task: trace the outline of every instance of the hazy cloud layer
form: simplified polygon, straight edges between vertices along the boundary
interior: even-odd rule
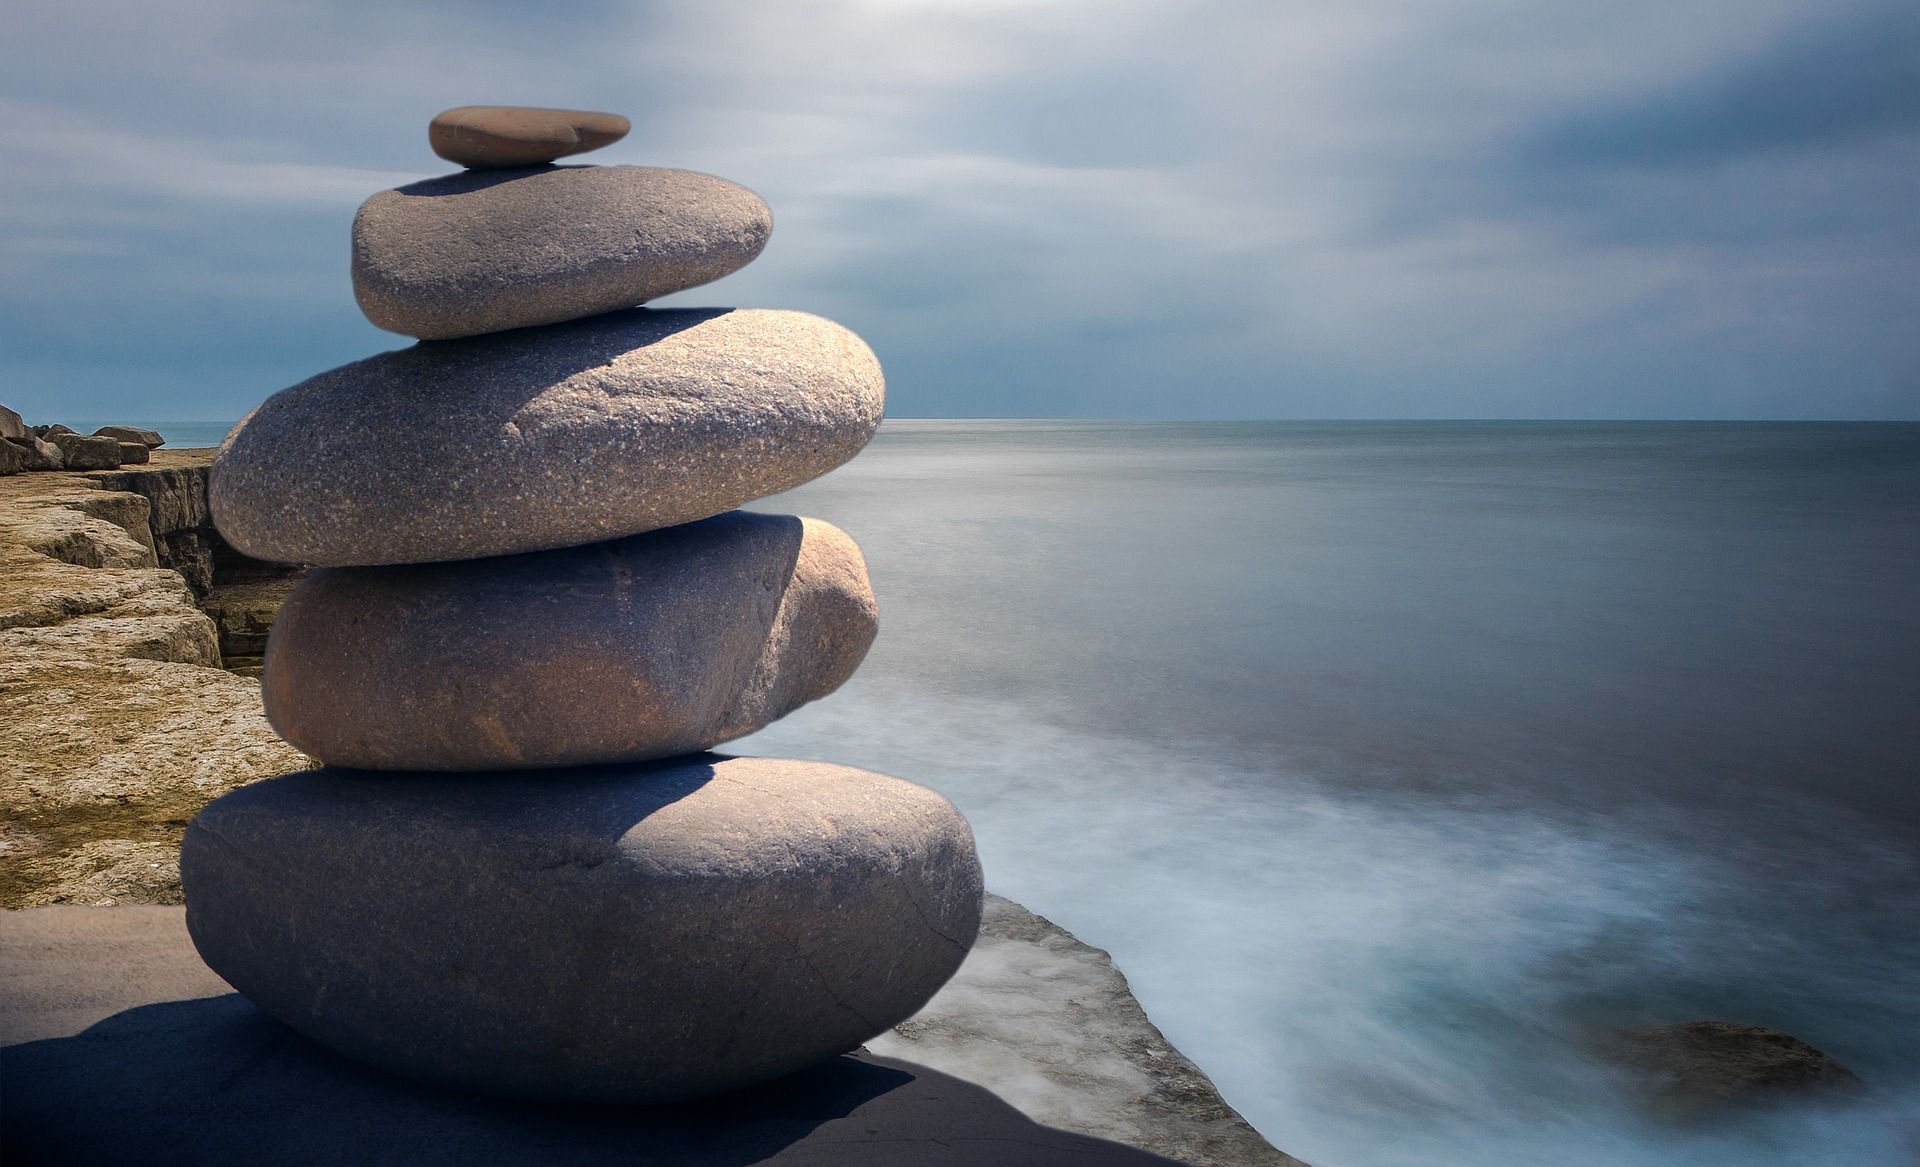
[[[595,160],[694,167],[746,183],[773,205],[778,227],[763,258],[738,275],[675,300],[801,307],[837,318],[868,337],[888,367],[894,415],[1920,417],[1920,10],[1907,2],[1742,0],[1578,6],[1456,0],[1286,4],[1263,0],[835,0],[576,5],[341,3],[297,9],[220,0],[154,4],[14,0],[0,47],[0,399],[33,416],[227,417],[318,369],[404,343],[361,320],[346,278],[346,238],[353,207],[372,191],[446,169],[425,147],[425,121],[441,107],[477,101],[572,105],[629,113],[636,132]]]

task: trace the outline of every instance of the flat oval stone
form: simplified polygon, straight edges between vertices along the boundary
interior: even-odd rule
[[[356,299],[369,320],[381,328],[423,339],[446,339],[570,320],[628,307],[721,278],[758,256],[772,231],[771,212],[757,194],[726,180],[692,171],[627,166],[587,167],[460,173],[378,193],[361,205],[352,229],[352,278]]]
[[[404,1075],[471,1091],[616,1102],[657,1102],[711,1094],[774,1078],[854,1047],[915,1013],[957,968],[977,933],[983,885],[969,827],[943,797],[901,780],[832,764],[704,755],[660,765],[535,774],[409,775],[320,770],[277,777],[233,791],[208,805],[190,825],[180,854],[189,932],[205,963],[265,1011],[331,1049]]]
[[[333,369],[272,396],[230,431],[210,470],[209,500],[216,526],[235,548],[258,559],[337,566],[456,560],[592,543],[704,518],[812,479],[851,458],[870,438],[881,418],[885,388],[877,360],[857,335],[806,313],[770,310],[636,310],[548,328],[416,346]]]
[[[450,564],[317,569],[292,591],[276,616],[267,651],[262,687],[268,719],[290,744],[325,763],[369,769],[480,770],[634,761],[691,753],[752,732],[842,685],[860,663],[877,632],[877,611],[861,553],[844,531],[818,520],[737,511],[695,523],[590,546]]]
[[[595,150],[624,138],[630,130],[630,120],[617,114],[554,108],[506,106],[464,106],[445,110],[430,121],[428,142],[435,153],[444,159],[473,168],[512,167],[538,165],[562,157]]]

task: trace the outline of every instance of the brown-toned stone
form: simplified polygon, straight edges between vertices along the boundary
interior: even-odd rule
[[[819,317],[788,310],[634,310],[547,328],[413,346],[335,369],[274,395],[234,428],[216,457],[209,496],[215,523],[235,549],[261,560],[337,566],[467,559],[597,542],[704,518],[807,481],[846,461],[862,448],[880,422],[884,391],[879,363],[854,333]]]
[[[48,435],[61,452],[65,468],[71,470],[117,469],[122,463],[121,444],[113,438],[84,436],[68,432]]]
[[[571,320],[628,307],[718,279],[746,265],[760,253],[772,231],[772,214],[759,196],[732,182],[692,171],[628,166],[576,167],[459,173],[379,193],[364,202],[353,223],[351,272],[356,299],[369,320],[381,328],[424,339],[447,339]]]
[[[268,719],[290,744],[327,763],[366,769],[485,770],[636,761],[690,753],[748,734],[836,688],[854,673],[877,631],[877,612],[860,551],[842,531],[818,520],[744,512],[733,513],[605,544],[459,563],[316,570],[289,595],[276,617],[267,648],[263,690]]]
[[[0,440],[24,440],[35,435],[24,423],[22,416],[10,408],[0,405]]]
[[[64,458],[58,446],[41,438],[29,435],[26,439],[6,439],[9,443],[18,447],[24,459],[23,468],[27,470],[56,470],[64,468]]]
[[[120,453],[120,465],[127,465],[144,464],[150,461],[150,451],[148,445],[135,441],[122,441],[118,442]]]
[[[441,112],[429,124],[430,146],[439,157],[472,168],[494,168],[539,165],[563,157],[595,150],[620,140],[630,131],[630,120],[617,114],[566,109],[510,106],[461,106]]]
[[[144,428],[114,425],[97,428],[93,436],[111,437],[122,442],[136,442],[150,448],[158,448],[165,445],[165,439],[156,431]]]

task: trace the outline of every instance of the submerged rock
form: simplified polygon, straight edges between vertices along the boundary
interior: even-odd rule
[[[895,778],[823,763],[701,755],[664,764],[531,774],[405,775],[323,770],[261,781],[213,802],[191,824],[180,856],[189,931],[206,964],[264,1010],[337,1051],[414,1078],[508,1095],[651,1103],[711,1094],[768,1080],[854,1047],[918,1010],[960,964],[978,928],[983,887],[969,827],[943,797]]]
[[[877,631],[877,612],[860,551],[842,531],[816,519],[736,512],[691,524],[585,547],[449,564],[316,570],[290,594],[274,619],[263,683],[267,716],[288,742],[329,764],[375,769],[482,770],[636,761],[694,752],[752,732],[842,685],[862,660]]]
[[[1858,1088],[1861,1080],[1841,1063],[1806,1042],[1785,1033],[1757,1026],[1719,1021],[1694,1022],[1633,1028],[1611,1036],[1602,1043],[1603,1055],[1632,1074],[1653,1112],[1670,1119],[1694,1119],[1790,1096]]]
[[[414,346],[330,370],[272,396],[232,430],[216,457],[209,491],[214,520],[227,540],[245,555],[278,562],[342,566],[470,559],[598,542],[704,518],[803,483],[847,461],[865,445],[880,422],[885,388],[878,361],[859,337],[826,319],[791,310],[633,310],[548,328]]]

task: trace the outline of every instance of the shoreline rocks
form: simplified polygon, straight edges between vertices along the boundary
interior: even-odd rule
[[[695,752],[755,731],[850,678],[877,632],[877,610],[859,549],[843,531],[817,520],[733,511],[714,518],[610,542],[532,554],[446,564],[317,569],[287,597],[268,645],[264,682],[266,714],[287,742],[332,764],[373,769],[490,770],[636,761]]]
[[[235,426],[216,458],[209,495],[215,521],[235,548],[258,559],[336,566],[442,561],[521,553],[616,538],[706,518],[817,477],[853,457],[870,439],[884,412],[884,378],[870,348],[840,325],[800,311],[640,308],[561,325],[417,346],[336,368],[276,394]]]
[[[0,476],[10,476],[25,471],[80,470],[112,470],[121,466],[145,464],[150,460],[150,450],[165,445],[165,439],[154,430],[114,425],[100,427],[93,435],[82,435],[62,423],[28,426],[18,412],[0,405]]]
[[[628,166],[573,166],[463,172],[375,194],[354,218],[351,266],[355,297],[369,320],[381,328],[422,339],[448,339],[566,321],[624,308],[719,279],[750,263],[764,248],[772,229],[771,211],[753,192],[722,179],[692,171]]]

